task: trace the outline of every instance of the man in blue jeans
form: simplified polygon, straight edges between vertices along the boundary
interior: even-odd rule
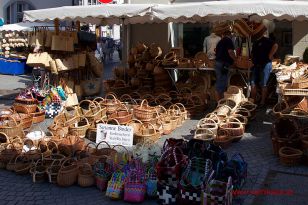
[[[265,34],[258,40],[253,44],[252,53],[252,60],[254,65],[252,69],[251,86],[251,96],[254,100],[256,104],[257,87],[258,85],[261,87],[262,91],[261,97],[261,101],[259,105],[260,108],[264,107],[267,96],[267,85],[272,69],[272,59],[278,48],[278,44],[268,38],[268,34],[266,31]]]
[[[234,62],[236,58],[234,49],[234,45],[232,39],[231,32],[228,30],[224,32],[223,37],[218,43],[216,47],[216,62],[215,66],[216,78],[216,86],[215,84],[216,92],[216,100],[218,101],[223,98],[223,95],[227,88],[228,84],[228,76],[229,68]]]

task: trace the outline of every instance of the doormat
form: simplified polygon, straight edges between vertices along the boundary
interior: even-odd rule
[[[254,205],[267,204],[273,204],[271,205],[280,204],[286,205],[303,204],[307,204],[308,198],[308,191],[307,187],[308,181],[308,175],[295,174],[291,173],[272,170],[270,170],[260,190],[255,190],[255,198],[252,204]]]

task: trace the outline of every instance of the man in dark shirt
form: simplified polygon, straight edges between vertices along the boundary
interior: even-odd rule
[[[216,62],[215,66],[216,78],[216,100],[218,101],[223,98],[223,95],[227,88],[228,84],[228,73],[230,65],[232,65],[236,59],[233,42],[231,38],[231,33],[230,31],[226,31],[223,36],[223,37],[218,43],[216,47]]]
[[[252,58],[254,66],[252,69],[251,90],[251,97],[255,100],[255,104],[256,102],[257,86],[259,85],[260,86],[262,90],[261,101],[259,106],[262,107],[266,104],[265,103],[267,95],[267,85],[272,69],[272,59],[278,48],[278,45],[273,41],[267,37],[267,33],[265,33],[265,35],[258,40],[253,44],[252,53]]]

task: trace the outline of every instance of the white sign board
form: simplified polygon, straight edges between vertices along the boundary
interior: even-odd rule
[[[98,143],[102,141],[106,141],[108,144],[113,145],[132,146],[133,146],[133,128],[129,126],[114,125],[104,124],[97,124],[97,128],[96,143]]]

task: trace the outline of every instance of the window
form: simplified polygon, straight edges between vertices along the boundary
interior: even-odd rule
[[[27,10],[32,10],[34,9],[33,6],[25,2],[21,1],[17,1],[9,5],[6,9],[6,22],[9,23],[14,23],[21,22],[23,19],[23,12]]]

